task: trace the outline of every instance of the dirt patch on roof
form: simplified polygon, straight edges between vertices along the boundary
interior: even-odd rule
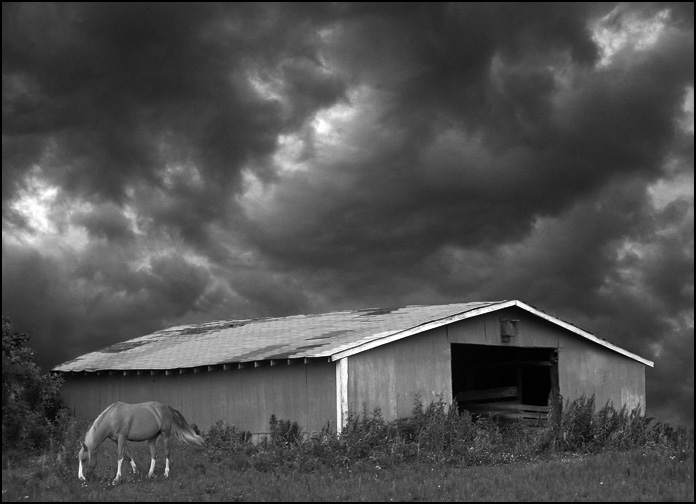
[[[354,330],[335,330],[327,333],[316,336],[309,338],[306,339],[308,340],[316,340],[331,339],[338,336],[354,332]]]
[[[399,309],[400,308],[378,308],[374,309],[360,310],[357,311],[364,312],[359,316],[367,316],[382,315],[391,313]]]
[[[101,353],[119,353],[127,351],[148,344],[152,341],[124,341],[126,342],[117,343],[99,351]]]

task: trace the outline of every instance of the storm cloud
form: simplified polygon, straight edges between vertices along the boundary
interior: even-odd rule
[[[655,362],[647,374],[648,415],[693,425],[693,3],[453,4],[3,4],[3,310],[17,330],[30,331],[42,367],[48,368],[85,352],[179,323],[372,307],[518,298]]]

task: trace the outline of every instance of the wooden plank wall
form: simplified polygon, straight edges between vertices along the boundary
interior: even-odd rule
[[[169,405],[181,411],[188,421],[205,430],[219,419],[254,433],[267,433],[270,416],[274,413],[277,418],[296,421],[304,428],[310,431],[318,431],[328,422],[336,423],[335,382],[335,362],[312,362],[303,364],[251,367],[241,369],[205,371],[199,373],[142,375],[102,374],[98,376],[94,374],[74,376],[68,375],[63,390],[63,397],[66,404],[75,414],[92,420],[112,402],[121,401],[134,403],[155,400]]]
[[[415,335],[396,342],[348,357],[348,396],[349,408],[357,413],[361,413],[365,404],[370,412],[376,407],[380,407],[384,418],[389,420],[410,415],[417,394],[425,404],[437,399],[438,394],[442,394],[446,402],[451,401],[452,395],[450,347],[446,342],[446,328],[438,328],[422,334]]]

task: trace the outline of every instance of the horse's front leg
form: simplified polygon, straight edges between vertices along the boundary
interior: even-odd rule
[[[86,481],[86,477],[83,473],[83,454],[86,454],[89,460],[89,451],[85,444],[81,440],[78,444],[80,451],[78,455],[79,464],[78,473],[78,478],[82,481]]]
[[[138,473],[137,467],[127,444],[128,443],[124,441],[124,452],[126,456],[130,461],[133,473],[136,474]]]
[[[152,438],[148,440],[148,445],[150,450],[151,456],[151,463],[149,471],[147,477],[152,478],[154,474],[155,463],[156,445],[157,435]]]
[[[121,478],[121,467],[124,455],[125,445],[126,447],[126,441],[124,436],[119,436],[117,440],[118,450],[118,460],[117,473],[115,478],[112,483],[115,485],[119,483]]]

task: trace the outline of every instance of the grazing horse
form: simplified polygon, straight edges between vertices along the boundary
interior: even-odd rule
[[[118,469],[113,484],[117,484],[121,477],[121,465],[125,454],[129,459],[133,472],[138,473],[126,441],[148,441],[151,455],[151,463],[148,478],[153,476],[155,465],[155,449],[157,437],[162,435],[166,460],[164,476],[168,478],[170,449],[169,444],[170,434],[187,443],[205,447],[205,442],[191,427],[180,412],[169,406],[156,402],[150,402],[135,404],[116,402],[105,409],[96,419],[86,434],[78,455],[79,463],[78,478],[84,482],[83,467],[93,469],[97,463],[97,453],[102,443],[108,438],[118,444]]]

